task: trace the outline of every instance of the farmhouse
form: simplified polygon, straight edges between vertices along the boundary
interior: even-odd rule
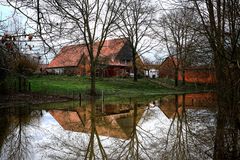
[[[132,56],[131,49],[127,40],[125,39],[114,39],[110,40],[106,40],[101,51],[99,58],[99,62],[97,66],[97,70],[96,72],[97,76],[109,77],[118,76],[124,76],[129,75],[132,69],[131,65],[132,63]],[[82,75],[80,76],[86,75],[90,75],[90,61],[88,51],[86,45],[82,44],[78,44],[76,45],[72,45],[66,46],[61,49],[59,53],[51,62],[48,66],[48,70],[58,74],[69,74]],[[98,46],[97,42],[95,46]]]

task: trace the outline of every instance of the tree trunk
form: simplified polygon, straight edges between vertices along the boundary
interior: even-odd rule
[[[134,78],[135,83],[136,82],[138,78],[137,77],[137,72],[138,72],[136,64],[136,53],[134,50],[133,54],[133,58],[132,56],[133,60],[133,66]]]
[[[138,78],[137,75],[138,77],[137,73],[138,74],[136,65],[134,65],[134,81],[136,82]]]
[[[96,86],[95,85],[96,79],[95,64],[94,62],[91,62],[91,69],[90,67],[91,73],[91,85],[90,94],[91,96],[95,96],[96,94]]]
[[[178,85],[178,68],[175,68],[175,87],[179,86]]]
[[[217,124],[215,137],[214,152],[214,160],[225,159],[237,159],[239,150],[239,136],[238,129],[239,131],[238,125],[239,121],[238,117],[240,114],[240,100],[239,96],[240,90],[240,85],[238,81],[240,80],[240,69],[235,65],[231,66],[225,59],[218,56],[215,61],[216,74],[217,80],[217,87],[218,107]],[[217,54],[220,55],[222,54]]]
[[[185,69],[182,69],[182,85],[185,86]]]

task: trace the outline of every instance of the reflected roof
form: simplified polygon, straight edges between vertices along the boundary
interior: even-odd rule
[[[115,138],[128,139],[130,136],[132,132],[133,126],[133,117],[134,115],[133,110],[130,110],[124,113],[115,113],[108,115],[95,115],[95,122],[97,133],[102,136],[115,137]],[[70,111],[58,110],[53,110],[49,111],[50,113],[59,124],[66,130],[74,131],[75,132],[79,132],[90,133],[91,131],[91,112],[90,107],[86,107],[86,109],[82,108],[79,108],[75,110]],[[142,116],[145,109],[143,107],[139,108],[138,107],[137,116],[137,121],[138,123]]]

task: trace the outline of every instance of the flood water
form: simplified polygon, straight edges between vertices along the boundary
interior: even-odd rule
[[[121,103],[109,104],[106,102],[96,103],[92,102],[87,105],[76,105],[67,109],[35,110],[25,106],[14,108],[1,109],[0,126],[0,159],[28,159],[39,160],[58,159],[143,159],[212,159],[214,144],[214,137],[216,126],[216,118],[215,97],[213,93],[204,93],[200,94],[172,95],[157,98],[155,101],[151,101],[144,103],[139,103],[136,101],[132,101]]]

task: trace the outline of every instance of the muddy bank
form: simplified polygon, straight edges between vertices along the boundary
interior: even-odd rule
[[[33,93],[13,93],[15,94],[4,95],[0,95],[0,106],[1,108],[5,106],[13,105],[24,104],[42,104],[46,103],[61,102],[65,102],[73,99],[69,97],[58,96],[54,95],[44,95]]]

